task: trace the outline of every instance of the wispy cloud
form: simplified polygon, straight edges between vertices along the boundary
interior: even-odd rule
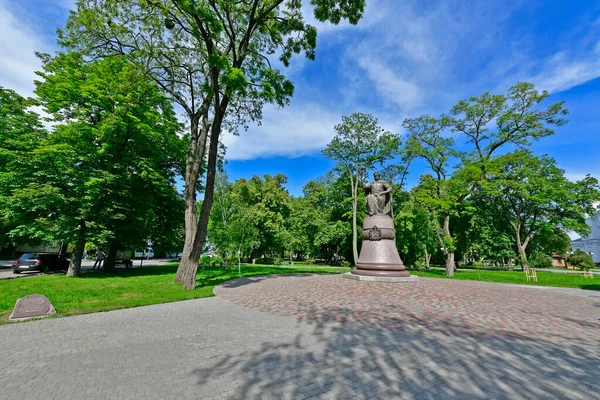
[[[538,88],[547,90],[552,93],[563,91],[600,77],[600,42],[598,42],[594,48],[586,54],[574,55],[564,52],[560,52],[555,54],[547,60],[540,62],[538,66],[542,71],[528,79],[535,84]]]
[[[276,109],[270,106],[265,109],[262,125],[253,125],[247,132],[242,131],[238,137],[231,134],[224,134],[223,141],[227,148],[227,160],[245,160],[273,156],[280,156],[297,157],[318,152],[326,146],[334,135],[334,125],[340,122],[341,118],[340,114],[325,110],[315,105],[306,104],[302,105],[294,104],[284,109]]]
[[[34,53],[39,50],[44,48],[43,42],[32,30],[20,23],[10,11],[0,2],[0,34],[0,55],[0,86],[12,89],[25,96],[32,96],[34,86],[33,81],[35,77],[34,71],[40,69],[41,64]]]

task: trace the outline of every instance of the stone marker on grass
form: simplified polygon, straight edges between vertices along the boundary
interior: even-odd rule
[[[35,318],[45,317],[56,313],[55,309],[46,296],[39,294],[34,294],[18,299],[13,310],[8,320],[21,320]]]

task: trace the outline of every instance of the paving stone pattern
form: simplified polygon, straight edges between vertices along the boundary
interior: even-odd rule
[[[423,279],[413,286],[351,281],[338,276],[248,278],[227,283],[215,289],[217,297],[65,318],[44,320],[0,326],[0,399],[304,399],[308,398],[409,399],[600,399],[600,344],[599,339],[600,297],[502,285]]]

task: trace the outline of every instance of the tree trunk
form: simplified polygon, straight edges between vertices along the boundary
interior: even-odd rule
[[[112,241],[109,246],[108,253],[104,261],[104,270],[108,272],[113,272],[115,268],[116,260],[116,254],[119,247],[119,243],[115,241]]]
[[[81,263],[86,242],[86,236],[85,238],[86,228],[85,223],[82,223],[77,230],[77,237],[76,242],[69,265],[68,270],[66,275],[73,277],[79,277],[81,269]]]
[[[454,274],[454,251],[450,251],[452,252],[447,252],[446,257],[446,267],[445,271],[446,276],[448,276],[452,277]]]
[[[518,224],[514,224],[513,226],[515,230],[516,236],[516,241],[519,254],[520,263],[521,263],[523,272],[527,271],[529,268],[526,252],[526,247],[529,241],[529,236],[523,244],[521,241],[521,227],[520,223]]]
[[[449,248],[451,249],[445,248],[446,256],[446,266],[445,275],[450,277],[454,275],[454,248]],[[452,237],[449,229],[450,219],[450,215],[444,215],[444,222],[443,229],[444,237],[452,239]],[[449,240],[445,245],[447,246],[453,240]]]
[[[215,115],[211,129],[210,142],[204,198],[200,212],[193,243],[192,244],[193,248],[189,252],[189,256],[184,263],[183,257],[179,266],[176,278],[180,277],[184,289],[189,290],[194,289],[196,284],[196,274],[199,260],[206,236],[210,212],[214,196],[214,185],[216,174],[216,167],[218,158],[219,142],[222,121],[228,101],[224,99],[219,110],[218,115]]]
[[[427,249],[427,245],[424,245],[425,259],[425,265],[427,270],[431,269],[430,268],[430,260],[431,256],[428,252]]]
[[[353,201],[353,226],[352,224],[353,232],[352,240],[353,242],[353,251],[354,265],[356,265],[359,255],[358,257],[357,240],[357,201],[356,196],[354,196]]]
[[[198,142],[194,142],[194,138],[197,137],[199,129],[199,122],[197,118],[191,117],[191,142],[187,153],[186,160],[185,195],[185,233],[184,246],[181,261],[178,267],[175,279],[175,283],[183,283],[189,269],[194,267],[194,272],[197,267],[202,248],[198,249],[198,245],[196,240],[197,234],[197,216],[196,187],[204,154],[205,145],[207,137],[209,126],[205,117],[203,120],[202,132]]]
[[[518,249],[523,272],[528,270],[529,268],[528,262],[526,254],[526,249],[518,240],[517,245]]]

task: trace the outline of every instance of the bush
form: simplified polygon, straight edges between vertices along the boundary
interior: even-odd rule
[[[420,272],[424,271],[426,268],[426,263],[422,260],[418,260],[415,262],[414,269],[415,269]]]
[[[347,260],[343,260],[342,262],[341,260],[340,266],[344,268],[348,268],[351,267],[352,264],[348,261]]]
[[[594,268],[595,264],[591,255],[580,249],[578,249],[567,258],[567,263],[579,268],[583,270],[588,270]]]
[[[314,258],[307,258],[305,259],[306,265],[315,265],[316,261],[316,259]]]
[[[215,266],[222,266],[223,264],[223,259],[222,257],[217,255],[210,258],[210,260],[209,265],[214,267]]]
[[[281,265],[283,261],[284,260],[280,257],[274,257],[273,260],[273,265]]]
[[[206,266],[210,266],[211,264],[211,257],[207,256],[208,255],[204,255],[200,257],[199,261],[199,265]]]
[[[530,263],[532,268],[540,269],[541,268],[550,268],[553,266],[552,257],[545,254],[540,253],[536,253],[532,258]]]
[[[477,261],[473,262],[473,267],[476,269],[480,269],[485,267],[485,263],[482,261]]]

